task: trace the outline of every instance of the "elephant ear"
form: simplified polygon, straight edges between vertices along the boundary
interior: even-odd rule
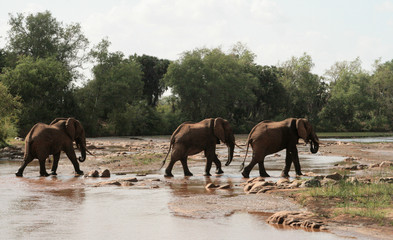
[[[307,120],[302,118],[301,119],[297,119],[296,122],[296,126],[298,134],[298,136],[304,140],[305,141],[306,141],[308,136],[307,125],[306,127],[307,123]]]
[[[75,137],[76,131],[76,120],[73,118],[68,118],[66,122],[66,128],[67,134],[72,138],[70,139],[74,140],[76,136]]]
[[[57,118],[53,120],[49,125],[53,125],[58,122],[63,120],[67,120],[67,118]]]
[[[224,121],[224,119],[220,118],[216,118],[214,121],[214,135],[220,140],[224,143],[226,143],[225,138]]]

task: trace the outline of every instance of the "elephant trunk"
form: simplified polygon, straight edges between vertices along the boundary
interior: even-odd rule
[[[314,133],[313,136],[310,142],[310,149],[311,153],[315,154],[316,153],[318,152],[319,148],[319,142],[318,138]]]
[[[84,162],[86,159],[86,144],[81,141],[81,143],[77,144],[79,149],[80,149],[81,153],[81,157],[78,158],[79,162]]]
[[[232,143],[228,145],[228,159],[225,165],[228,166],[229,166],[232,161],[234,153],[234,149],[235,145],[236,144]]]

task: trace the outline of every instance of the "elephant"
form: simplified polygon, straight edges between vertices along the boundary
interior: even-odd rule
[[[165,177],[173,177],[172,173],[172,169],[176,161],[180,160],[181,161],[185,176],[190,176],[194,175],[190,171],[187,165],[187,160],[188,156],[197,154],[203,151],[207,159],[204,176],[211,176],[210,171],[213,161],[216,166],[216,174],[222,174],[223,172],[221,167],[221,163],[215,152],[216,148],[216,144],[220,144],[220,141],[226,144],[228,148],[228,159],[226,165],[227,166],[232,162],[235,144],[235,138],[229,122],[223,118],[217,117],[219,118],[211,118],[205,119],[197,123],[187,122],[182,123],[173,133],[170,139],[170,144],[168,152],[162,164],[160,169],[165,165],[165,161],[171,151],[171,160],[165,171]]]
[[[81,157],[78,158],[79,162],[84,162],[86,158],[86,152],[91,153],[87,150],[86,145],[85,131],[81,123],[77,120],[73,118],[57,118],[48,125],[43,123],[36,123],[25,137],[25,150],[23,163],[16,173],[16,176],[21,177],[23,176],[23,172],[25,168],[30,162],[36,158],[39,160],[40,168],[40,176],[49,176],[45,167],[45,162],[49,155],[53,155],[54,160],[52,165],[51,174],[56,175],[59,160],[61,151],[64,151],[73,164],[76,175],[83,175],[83,173],[80,169],[74,149],[73,144],[74,140],[81,153]]]
[[[289,177],[289,170],[293,161],[295,169],[297,175],[302,175],[301,168],[299,161],[298,152],[296,145],[301,137],[306,143],[310,142],[310,150],[313,154],[318,152],[319,146],[319,140],[311,125],[307,119],[303,118],[289,118],[279,122],[270,121],[266,120],[259,123],[251,130],[246,143],[247,147],[246,154],[240,171],[243,170],[242,174],[244,178],[249,178],[249,174],[253,167],[258,163],[260,176],[263,177],[269,177],[264,166],[264,159],[266,155],[272,154],[284,149],[286,149],[285,165],[281,173],[281,177]],[[249,145],[251,145],[253,152],[252,161],[243,169],[245,160],[247,156]]]

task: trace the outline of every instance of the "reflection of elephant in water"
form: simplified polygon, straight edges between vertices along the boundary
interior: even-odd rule
[[[249,165],[244,168],[242,175],[246,178],[248,178],[250,172],[257,162],[258,163],[260,176],[265,177],[269,177],[264,168],[264,159],[266,155],[272,154],[286,148],[286,153],[285,166],[281,174],[282,177],[289,177],[288,172],[293,161],[297,175],[302,175],[296,144],[297,144],[300,137],[307,143],[311,140],[310,145],[310,151],[315,154],[319,148],[319,140],[310,123],[306,119],[302,118],[302,119],[289,118],[281,122],[265,121],[261,122],[252,129],[247,140],[247,148],[246,155],[243,162],[243,167],[247,155],[249,144],[252,146],[253,152],[252,160]]]
[[[227,166],[232,161],[235,143],[235,140],[232,129],[228,121],[221,118],[210,118],[197,123],[186,122],[180,125],[173,133],[170,140],[170,147],[168,153],[162,164],[163,167],[173,145],[173,149],[171,155],[171,160],[165,171],[165,176],[172,177],[172,169],[176,161],[180,160],[182,164],[185,176],[193,176],[187,165],[187,157],[203,151],[207,159],[205,170],[205,176],[210,176],[210,171],[213,161],[215,164],[217,169],[216,173],[219,174],[223,173],[221,167],[221,163],[216,154],[215,155],[216,145],[221,141],[227,145],[228,149],[228,160],[226,164]]]
[[[49,155],[53,155],[54,161],[52,167],[52,175],[56,175],[56,172],[61,151],[64,151],[73,164],[76,174],[83,175],[83,171],[80,170],[76,155],[73,146],[73,142],[75,141],[78,148],[80,149],[82,157],[79,157],[79,161],[82,162],[86,160],[86,143],[85,132],[80,122],[73,118],[57,118],[49,125],[41,123],[35,124],[25,138],[25,151],[23,163],[16,174],[16,176],[23,176],[23,172],[25,168],[33,159],[38,158],[40,165],[40,176],[49,176],[45,167],[45,162]]]

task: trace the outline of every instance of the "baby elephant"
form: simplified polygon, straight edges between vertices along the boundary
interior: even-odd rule
[[[180,160],[182,164],[185,176],[190,176],[194,175],[190,171],[187,165],[187,160],[188,156],[197,154],[203,150],[207,160],[205,170],[205,176],[210,176],[210,171],[213,161],[217,168],[216,174],[222,174],[221,163],[215,152],[217,143],[218,145],[221,141],[227,145],[228,149],[228,160],[226,164],[228,166],[233,159],[233,155],[235,143],[234,135],[231,126],[227,120],[220,118],[209,118],[197,123],[186,122],[181,124],[174,132],[171,137],[169,150],[161,167],[165,164],[166,159],[170,153],[172,146],[171,160],[165,171],[165,177],[173,177],[172,173],[172,169],[176,161]]]
[[[266,155],[272,154],[284,149],[286,149],[286,153],[285,166],[281,174],[282,177],[289,177],[288,171],[289,172],[292,162],[294,163],[295,169],[297,175],[302,175],[296,144],[297,144],[300,137],[307,143],[310,141],[310,151],[313,153],[317,153],[319,146],[319,140],[308,120],[303,118],[295,119],[297,118],[289,118],[279,122],[267,121],[259,122],[251,131],[248,137],[246,155],[242,165],[244,168],[244,162],[247,156],[249,144],[252,146],[253,152],[252,160],[249,165],[245,167],[242,173],[243,177],[249,178],[249,174],[253,167],[258,163],[260,176],[265,177],[270,177],[265,170],[264,163],[264,159]]]

